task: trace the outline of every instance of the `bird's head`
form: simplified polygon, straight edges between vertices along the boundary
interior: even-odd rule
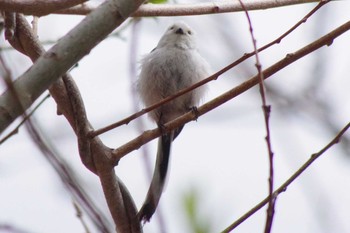
[[[170,26],[164,34],[160,40],[157,47],[161,47],[172,46],[177,47],[183,49],[193,49],[196,47],[195,40],[195,32],[186,24],[182,22],[177,22]]]

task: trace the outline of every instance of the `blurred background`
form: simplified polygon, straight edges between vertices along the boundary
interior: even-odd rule
[[[258,86],[248,91],[187,125],[174,143],[166,188],[155,216],[144,227],[145,232],[220,232],[267,196],[269,168],[263,115]],[[198,16],[130,19],[96,47],[73,68],[71,73],[81,92],[89,118],[96,130],[124,118],[141,108],[135,90],[135,81],[139,72],[139,61],[154,48],[167,27],[175,21],[184,21],[196,31],[199,51],[216,72],[253,49],[246,16],[243,12]],[[349,122],[350,116],[350,33],[347,32],[335,40],[331,46],[322,48],[287,67],[270,78],[266,82],[268,104],[272,106],[270,122],[275,165],[275,184],[276,188],[292,175],[311,155],[321,149]],[[74,206],[74,197],[58,172],[60,166],[54,169],[49,155],[42,152],[30,135],[27,127],[23,126],[18,133],[0,146],[0,232],[26,232],[37,233],[86,232]],[[350,232],[350,133],[346,132],[339,144],[334,146],[313,164],[283,193],[277,198],[275,217],[272,232],[326,233],[333,232],[343,233]],[[64,117],[56,115],[56,104],[49,97],[34,114],[32,120],[47,143],[60,159],[60,163],[69,166],[72,174],[96,207],[112,232],[114,226],[107,208],[98,178],[84,167],[78,154],[76,137]],[[349,20],[350,1],[332,1],[324,6],[290,35],[280,43],[259,54],[263,69],[329,32]],[[116,173],[128,188],[139,208],[142,204],[147,191],[156,154],[156,139],[123,158],[115,169]],[[249,12],[258,46],[262,46],[278,37],[304,17],[317,3],[299,5]],[[61,15],[49,15],[39,19],[38,36],[48,49],[84,18],[83,16]],[[209,90],[204,102],[208,101],[241,83],[256,74],[255,59],[251,58],[208,84]],[[101,135],[103,142],[111,148],[117,148],[137,136],[143,131],[157,127],[144,115],[136,121]],[[17,78],[32,65],[29,59],[11,48],[1,35],[0,44],[2,57],[9,68],[13,79]],[[240,233],[263,232],[267,210],[263,208],[234,230]],[[100,232],[83,210],[83,218],[91,232]],[[5,135],[19,123],[19,118],[1,137]],[[6,89],[4,82],[0,82],[1,93]],[[95,6],[102,1],[94,1]]]

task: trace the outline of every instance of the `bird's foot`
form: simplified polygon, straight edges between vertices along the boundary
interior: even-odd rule
[[[191,111],[194,115],[195,117],[196,122],[199,116],[199,112],[196,106],[192,106],[190,109]]]
[[[158,121],[158,125],[157,123],[159,129],[161,133],[161,135],[165,135],[166,133],[166,128],[164,124],[159,122]]]

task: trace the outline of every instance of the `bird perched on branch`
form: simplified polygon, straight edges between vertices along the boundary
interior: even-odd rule
[[[208,64],[197,51],[195,37],[195,33],[189,26],[182,22],[177,22],[169,27],[161,38],[155,49],[142,60],[141,71],[138,82],[138,91],[141,99],[146,107],[159,102],[165,98],[175,94],[181,90],[191,86],[197,82],[209,76],[209,68]],[[159,138],[157,155],[155,168],[152,180],[145,201],[138,214],[139,221],[149,221],[156,209],[162,193],[166,177],[172,141],[176,138],[184,126],[180,127],[170,132],[163,133]],[[201,86],[173,100],[162,105],[149,113],[150,117],[156,122],[161,130],[164,124],[186,113],[197,106],[205,91],[205,87]]]

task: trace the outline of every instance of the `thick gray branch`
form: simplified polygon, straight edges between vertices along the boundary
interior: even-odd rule
[[[104,38],[118,26],[142,4],[143,0],[136,0],[132,1],[126,0],[109,0],[103,4],[90,14],[80,23],[65,36],[51,49],[38,59],[30,69],[15,81],[14,86],[21,103],[19,103],[11,92],[7,91],[0,96],[0,132],[7,128],[17,117],[23,113],[23,109],[27,109],[47,88],[83,57],[89,53],[91,49],[104,39]]]
[[[99,175],[107,201],[110,210],[119,232],[130,232],[137,233],[142,232],[141,226],[135,217],[137,210],[130,195],[125,187],[112,170],[109,161],[111,150],[104,145],[97,136],[90,140],[87,136],[88,131],[92,128],[87,118],[84,105],[78,89],[69,74],[65,74],[62,79],[60,79],[50,86],[49,90],[51,95],[55,100],[60,113],[64,115],[69,122],[76,133],[78,138],[79,152],[82,161],[89,170]],[[10,42],[12,45],[15,40],[22,50],[21,51],[28,56],[35,62],[45,51],[43,47],[39,42],[23,15],[16,13],[16,34]]]

